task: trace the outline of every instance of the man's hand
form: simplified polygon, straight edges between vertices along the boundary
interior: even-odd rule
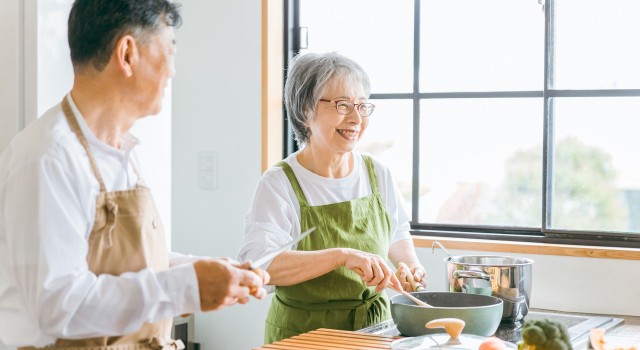
[[[201,307],[201,311],[207,311],[216,310],[237,303],[246,304],[249,300],[249,294],[258,299],[263,299],[266,293],[263,287],[269,280],[269,276],[266,272],[261,276],[248,269],[249,263],[234,266],[232,262],[226,259],[210,259],[208,260],[201,260],[194,263],[194,267],[197,275]],[[250,293],[251,289],[256,292]]]

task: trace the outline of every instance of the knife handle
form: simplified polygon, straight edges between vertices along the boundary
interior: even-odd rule
[[[254,268],[250,270],[252,271],[258,275],[264,283],[264,272],[262,269],[258,268]],[[251,295],[255,295],[257,293],[258,289],[259,288],[253,287],[251,288],[250,289],[250,293]]]

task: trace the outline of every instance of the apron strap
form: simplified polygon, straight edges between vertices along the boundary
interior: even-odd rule
[[[308,203],[303,191],[291,167],[285,161],[280,161],[275,165],[282,168],[290,182],[296,195],[298,200],[301,207],[308,207]]]
[[[308,203],[303,191],[291,167],[285,161],[280,161],[275,165],[282,168],[290,182],[301,206],[308,206]],[[371,156],[362,154],[363,159],[366,165],[369,177],[370,184],[373,194],[379,193],[379,186],[377,178],[375,171],[375,167],[372,160]]]
[[[372,193],[375,194],[379,193],[379,185],[375,171],[375,167],[373,163],[373,161],[370,155],[361,154],[366,165],[369,177],[371,189],[372,189]]]
[[[106,187],[103,180],[96,163],[87,140],[83,133],[71,108],[66,95],[62,102],[62,108],[66,118],[72,130],[78,138],[89,158],[93,172],[97,179],[100,185],[100,192],[106,192]],[[146,185],[140,174],[132,158],[130,156],[129,163],[131,164],[133,171],[138,178],[138,185]]]
[[[62,109],[69,124],[72,130],[76,135],[87,154],[88,155],[92,170],[98,181],[100,186],[100,192],[106,192],[106,187],[103,180],[98,168],[95,160],[89,146],[88,142],[86,138],[82,132],[77,120],[71,109],[67,96],[64,97],[62,103]]]

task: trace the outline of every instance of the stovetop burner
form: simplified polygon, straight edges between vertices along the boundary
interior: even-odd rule
[[[520,321],[516,321],[514,322],[505,322],[501,323],[496,332],[495,336],[505,341],[516,342],[522,339],[522,329],[524,322]]]
[[[495,336],[505,341],[516,343],[522,339],[522,328],[525,320],[548,319],[561,323],[566,327],[574,349],[582,348],[586,346],[590,330],[594,328],[600,328],[609,329],[621,324],[624,320],[620,318],[582,315],[576,315],[552,312],[534,311],[530,311],[527,315],[524,320],[513,322],[502,322],[496,331]],[[391,320],[359,330],[358,332],[382,335],[393,336],[401,335],[392,320]]]

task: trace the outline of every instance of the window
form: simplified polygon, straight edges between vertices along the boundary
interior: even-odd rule
[[[389,166],[411,210],[413,233],[551,242],[639,247],[640,243],[640,139],[640,49],[634,35],[640,31],[640,2],[633,0],[596,1],[592,0],[395,0],[290,0],[288,4],[290,19],[289,53],[338,51],[360,62],[372,79],[372,100],[378,108],[359,147]]]

